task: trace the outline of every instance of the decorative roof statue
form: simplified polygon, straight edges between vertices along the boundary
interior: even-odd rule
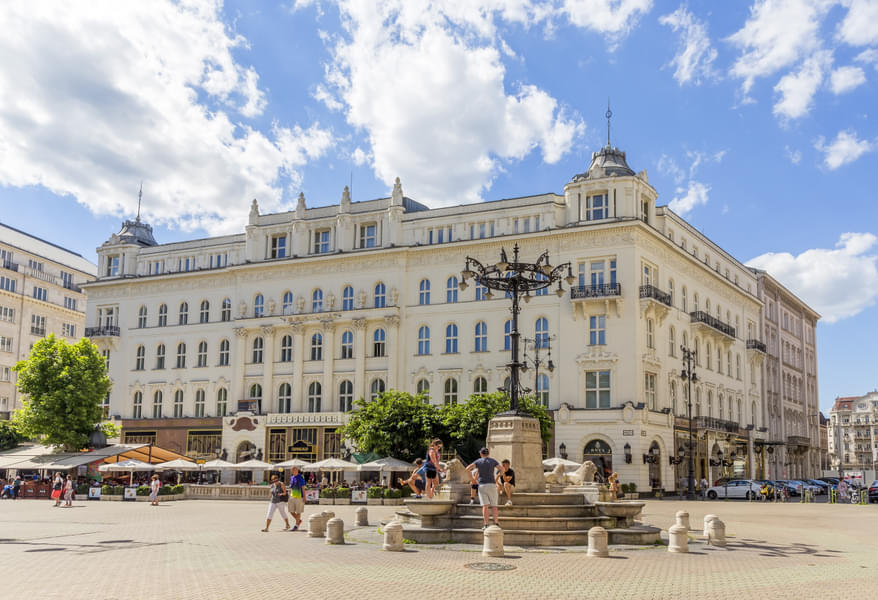
[[[296,208],[296,219],[304,219],[306,210],[305,197],[303,192],[300,192]]]
[[[259,215],[259,208],[257,200],[253,198],[251,205],[249,213],[249,223],[254,226],[257,222]]]
[[[392,193],[391,202],[391,206],[403,206],[403,191],[401,185],[400,177],[396,177]]]

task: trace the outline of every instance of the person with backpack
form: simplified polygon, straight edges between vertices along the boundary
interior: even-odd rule
[[[61,505],[63,482],[62,477],[59,471],[54,478],[53,486],[51,494],[51,498],[55,500],[54,507],[58,507]]]
[[[270,498],[270,502],[265,524],[265,528],[260,531],[264,532],[268,532],[271,521],[275,511],[279,511],[285,522],[284,532],[290,530],[290,525],[286,509],[286,504],[289,500],[289,493],[279,479],[277,475],[272,475],[271,479]]]

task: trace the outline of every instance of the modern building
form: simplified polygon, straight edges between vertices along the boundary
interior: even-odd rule
[[[630,169],[625,153],[609,144],[593,155],[589,168],[566,183],[562,192],[433,209],[404,196],[398,179],[390,197],[353,203],[346,187],[338,204],[309,208],[302,194],[294,211],[263,215],[254,199],[244,234],[158,245],[145,222],[129,221],[99,249],[99,278],[89,285],[88,318],[94,341],[110,353],[111,411],[121,422],[124,442],[151,442],[192,455],[226,454],[235,461],[260,453],[271,462],[293,457],[314,460],[341,453],[344,445],[337,432],[356,398],[369,398],[389,388],[429,393],[433,403],[453,403],[506,386],[510,339],[510,300],[477,285],[463,286],[459,276],[467,256],[491,263],[517,243],[523,260],[533,261],[546,250],[553,264],[571,263],[574,285],[544,290],[526,300],[520,319],[522,334],[547,351],[550,337],[554,371],[526,372],[522,384],[536,392],[555,416],[554,440],[547,452],[595,462],[641,488],[677,488],[685,472],[689,445],[688,388],[680,378],[682,345],[698,352],[691,398],[697,476],[770,475],[765,449],[771,440],[763,396],[762,302],[758,275],[666,207],[655,205],[658,195],[645,173]]]
[[[830,460],[833,470],[852,471],[878,471],[878,390],[856,397],[837,397],[831,411],[828,435]]]
[[[13,411],[20,406],[20,395],[15,384],[16,376],[12,368],[20,360],[27,358],[31,348],[36,341],[50,333],[75,341],[84,336],[86,298],[80,285],[94,278],[97,270],[94,265],[77,253],[0,223],[0,419],[8,419]]]

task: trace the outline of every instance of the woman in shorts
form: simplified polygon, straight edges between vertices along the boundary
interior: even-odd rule
[[[426,495],[428,499],[432,499],[439,484],[439,473],[442,469],[440,465],[440,458],[442,446],[441,440],[437,438],[432,441],[427,453],[425,467],[426,489]]]

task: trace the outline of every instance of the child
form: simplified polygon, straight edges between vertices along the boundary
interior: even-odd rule
[[[425,489],[426,483],[423,474],[424,468],[423,466],[424,460],[418,457],[415,461],[415,469],[408,479],[399,478],[400,486],[408,485],[415,494],[415,498],[420,499]]]

